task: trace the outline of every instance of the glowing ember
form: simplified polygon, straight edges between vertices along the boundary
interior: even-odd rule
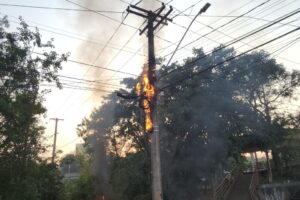
[[[142,83],[137,83],[136,87],[136,91],[137,95],[141,97],[142,102],[141,103],[143,108],[145,112],[145,128],[146,132],[151,133],[153,129],[153,125],[152,118],[151,114],[153,110],[153,104],[152,106],[153,99],[155,95],[155,89],[154,85],[150,84],[149,79],[147,73],[144,73],[142,77]]]

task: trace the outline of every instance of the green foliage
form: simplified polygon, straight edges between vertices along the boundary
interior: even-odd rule
[[[67,55],[58,55],[53,49],[52,41],[44,43],[41,41],[41,37],[38,31],[31,31],[26,23],[20,17],[20,25],[15,32],[9,32],[9,24],[5,16],[0,22],[0,62],[1,66],[0,71],[0,181],[1,185],[0,192],[0,198],[10,200],[22,199],[34,200],[43,199],[47,200],[60,199],[61,185],[59,172],[56,166],[48,164],[41,160],[39,155],[46,150],[41,141],[43,137],[44,127],[39,124],[39,118],[47,111],[42,105],[43,95],[46,91],[40,91],[40,83],[47,82],[55,82],[59,88],[60,86],[57,73],[61,68],[61,63],[67,59]],[[32,52],[35,50],[43,50],[42,55],[37,55]]]
[[[111,198],[114,200],[151,200],[151,184],[150,169],[151,171],[150,165],[150,161],[145,152],[139,152],[134,154],[130,154],[123,158],[117,158],[113,159],[111,166],[111,171],[110,182],[112,190],[111,193]]]
[[[61,165],[78,163],[80,166],[80,175],[78,179],[72,180],[65,180],[64,183],[64,187],[65,199],[63,200],[78,200],[76,199],[85,200],[94,200],[95,198],[95,179],[93,175],[92,174],[91,167],[91,163],[90,156],[84,151],[76,155],[70,154],[66,155],[65,157],[61,159]]]
[[[39,167],[39,176],[32,176],[34,177],[38,177],[40,184],[39,182],[39,187],[37,191],[41,193],[39,198],[37,199],[50,200],[56,199],[59,200],[64,200],[65,196],[64,195],[62,180],[62,177],[59,170],[56,165],[51,164],[47,164],[44,160],[43,162],[39,164],[38,169]],[[36,182],[33,179],[31,183],[32,183]],[[32,190],[28,190],[29,192]]]
[[[16,175],[15,174],[12,178],[10,173],[6,174],[8,171],[1,171],[1,180],[9,180],[10,182],[5,181],[1,181],[0,185],[1,187],[1,198],[7,200],[14,200],[18,199],[31,200],[41,200],[39,199],[48,200],[52,200],[54,199],[59,200],[63,200],[64,198],[63,186],[61,182],[61,178],[60,172],[56,166],[45,162],[44,161],[39,163],[32,161],[28,162],[28,168],[24,169],[16,166],[12,166],[11,171],[14,171]],[[22,173],[18,172],[17,170],[21,171]]]
[[[81,173],[80,177],[76,180],[72,181],[65,181],[64,184],[64,191],[66,195],[65,199],[63,200],[75,200],[79,199],[84,200],[91,200],[95,199],[94,188],[94,180],[91,174],[87,173]]]
[[[283,176],[287,176],[289,179],[298,180],[299,180],[300,176],[299,163],[300,165],[300,130],[298,129],[287,129],[284,134],[283,141],[278,148],[280,153],[280,159],[282,163],[283,170],[276,174],[275,175]]]
[[[146,151],[148,143],[147,138],[142,133],[142,128],[138,121],[139,109],[133,104],[124,100],[120,100],[115,96],[111,95],[106,98],[101,107],[95,110],[89,119],[84,119],[82,123],[78,128],[78,134],[85,139],[85,145],[88,150],[92,161],[93,175],[95,179],[95,184],[94,192],[100,197],[103,195],[111,199],[129,199],[144,200],[151,199],[150,190],[150,176],[149,153]],[[123,82],[132,86],[133,80],[128,79]],[[109,158],[106,157],[108,153]]]

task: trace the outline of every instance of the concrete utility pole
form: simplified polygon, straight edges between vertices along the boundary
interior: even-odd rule
[[[52,158],[52,162],[53,164],[55,159],[56,153],[56,143],[57,133],[57,129],[58,121],[63,121],[63,119],[55,118],[50,118],[50,120],[55,120],[55,124],[54,139],[53,147]]]
[[[155,74],[156,69],[156,65],[154,45],[154,31],[158,26],[162,24],[167,25],[167,21],[171,21],[172,20],[166,17],[173,11],[172,6],[170,9],[165,15],[161,15],[162,11],[165,9],[165,5],[162,3],[162,7],[155,12],[146,10],[135,5],[130,5],[127,10],[129,12],[144,18],[147,20],[147,25],[140,31],[140,35],[144,33],[147,29],[148,43],[148,75],[149,83],[154,86],[156,92],[152,102],[151,101],[152,111],[151,115],[153,126],[153,131],[151,134],[151,157],[152,179],[152,200],[162,200],[163,198],[161,176],[161,165],[160,161],[159,140],[159,127],[158,123],[156,106],[157,102],[157,98],[156,73]]]

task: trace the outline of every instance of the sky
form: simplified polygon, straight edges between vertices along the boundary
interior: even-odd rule
[[[54,0],[50,1],[32,0],[0,0],[0,16],[8,15],[12,28],[16,27],[17,18],[21,16],[31,27],[37,27],[42,35],[43,42],[54,38],[55,51],[59,53],[70,53],[69,60],[76,62],[63,63],[63,68],[59,73],[62,82],[70,87],[76,87],[76,89],[65,88],[61,90],[52,88],[52,92],[46,95],[44,104],[48,111],[46,117],[42,120],[46,128],[47,139],[45,143],[49,144],[53,143],[54,121],[49,118],[61,118],[58,124],[57,149],[62,150],[64,154],[74,151],[76,143],[82,143],[81,139],[77,136],[76,127],[84,117],[88,118],[93,109],[100,107],[104,96],[121,87],[120,80],[126,77],[133,77],[141,73],[143,64],[147,62],[147,39],[145,34],[139,35],[138,29],[142,27],[144,22],[143,18],[132,14],[127,15],[126,9],[130,3],[136,4],[140,0]],[[210,52],[212,48],[231,41],[261,26],[299,9],[300,5],[300,0],[194,0],[165,0],[167,6],[164,12],[168,12],[169,5],[173,5],[173,12],[169,15],[175,19],[167,25],[157,29],[155,40],[156,57],[162,57],[168,60],[192,19],[208,1],[212,6],[194,22],[172,60],[180,62],[185,58],[192,55],[192,49],[203,47],[205,52]],[[260,48],[271,53],[277,61],[285,66],[287,70],[295,70],[300,69],[300,60],[299,55],[300,45],[299,30]],[[238,53],[246,51],[269,40],[273,39],[300,26],[300,12],[261,32],[230,45],[236,48]],[[137,6],[150,10],[155,10],[161,6],[160,0],[142,0]],[[294,100],[289,108],[293,111],[300,108],[299,100]],[[77,9],[71,10],[33,8],[31,6],[56,8]],[[102,67],[127,73],[122,73],[101,69]],[[98,91],[86,91],[87,88],[95,87]],[[78,9],[88,9],[93,11],[79,11]],[[89,80],[90,82],[83,83],[82,79]],[[91,81],[98,81],[96,86]],[[88,65],[78,64],[80,62]]]

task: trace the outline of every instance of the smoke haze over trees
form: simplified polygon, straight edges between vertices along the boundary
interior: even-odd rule
[[[289,72],[265,51],[258,51],[247,54],[196,76],[192,75],[229,58],[237,54],[233,48],[218,48],[222,49],[211,55],[205,55],[202,49],[194,49],[194,56],[186,59],[183,64],[174,63],[169,67],[162,66],[159,74],[163,75],[160,81],[160,86],[170,85],[160,93],[158,105],[160,123],[163,188],[165,199],[198,199],[206,180],[211,184],[222,174],[224,170],[228,170],[243,159],[241,153],[247,144],[251,143],[261,150],[272,149],[275,165],[278,170],[283,163],[278,158],[279,153],[288,158],[294,156],[288,154],[296,151],[283,151],[278,148],[288,129],[295,129],[299,124],[299,113],[287,113],[278,106],[296,97],[294,93],[300,83],[300,75],[297,71]],[[97,145],[104,145],[106,150],[106,159],[109,175],[107,185],[101,187],[109,189],[110,193],[106,194],[112,199],[140,200],[145,199],[151,199],[150,186],[150,173],[149,136],[144,134],[141,122],[144,117],[137,102],[119,98],[111,94],[105,100],[102,106],[94,111],[90,118],[84,121],[86,125],[82,132],[91,137],[100,137],[103,142]],[[137,80],[131,79],[124,79],[123,83],[129,90],[134,90]],[[93,149],[94,145],[86,139],[86,143]],[[183,82],[179,80],[191,76]],[[102,158],[105,157],[101,149]]]

